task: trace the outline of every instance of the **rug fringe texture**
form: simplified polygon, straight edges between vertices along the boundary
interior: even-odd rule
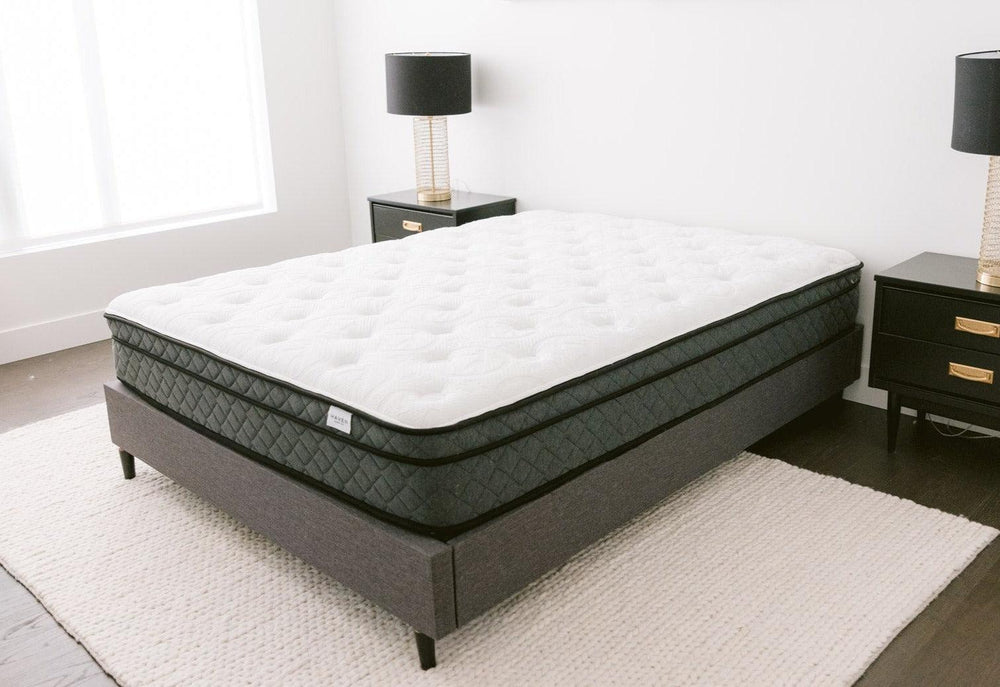
[[[0,560],[121,685],[495,685],[668,684],[673,685],[852,684],[897,634],[997,535],[997,530],[898,498],[749,453],[728,462],[469,625],[438,643],[439,668],[420,672],[410,631],[404,624],[139,462],[136,479],[124,482],[101,404],[0,435]]]

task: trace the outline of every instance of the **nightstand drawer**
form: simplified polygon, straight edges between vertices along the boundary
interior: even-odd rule
[[[373,228],[376,238],[403,238],[420,232],[448,226],[455,226],[455,219],[451,216],[409,209],[384,206],[375,204],[372,208]]]
[[[883,332],[980,351],[1000,354],[1000,307],[984,303],[893,288],[885,288],[879,329]]]
[[[966,349],[883,334],[877,334],[872,350],[877,352],[877,358],[873,361],[877,368],[879,378],[886,381],[906,384],[955,395],[995,403],[1000,402],[1000,356]]]

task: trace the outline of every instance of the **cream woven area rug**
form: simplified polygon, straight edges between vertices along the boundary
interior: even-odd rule
[[[123,481],[101,405],[0,435],[0,560],[122,685],[318,685],[733,684],[850,684],[896,635],[998,534],[994,529],[871,490],[749,453],[729,462],[470,625],[438,642],[438,669],[420,672],[410,631],[402,623],[141,464],[135,481]]]

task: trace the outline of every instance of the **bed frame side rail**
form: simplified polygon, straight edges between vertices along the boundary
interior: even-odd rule
[[[718,404],[678,424],[615,459],[595,467],[553,491],[448,542],[454,547],[456,606],[459,627],[521,589],[701,475],[725,461],[818,404],[841,393],[843,389],[859,377],[863,327],[859,325],[798,361],[756,382]]]

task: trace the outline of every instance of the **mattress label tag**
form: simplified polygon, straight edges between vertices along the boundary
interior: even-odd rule
[[[332,428],[348,434],[351,432],[352,414],[342,409],[335,406],[330,406],[327,414],[326,425]]]

